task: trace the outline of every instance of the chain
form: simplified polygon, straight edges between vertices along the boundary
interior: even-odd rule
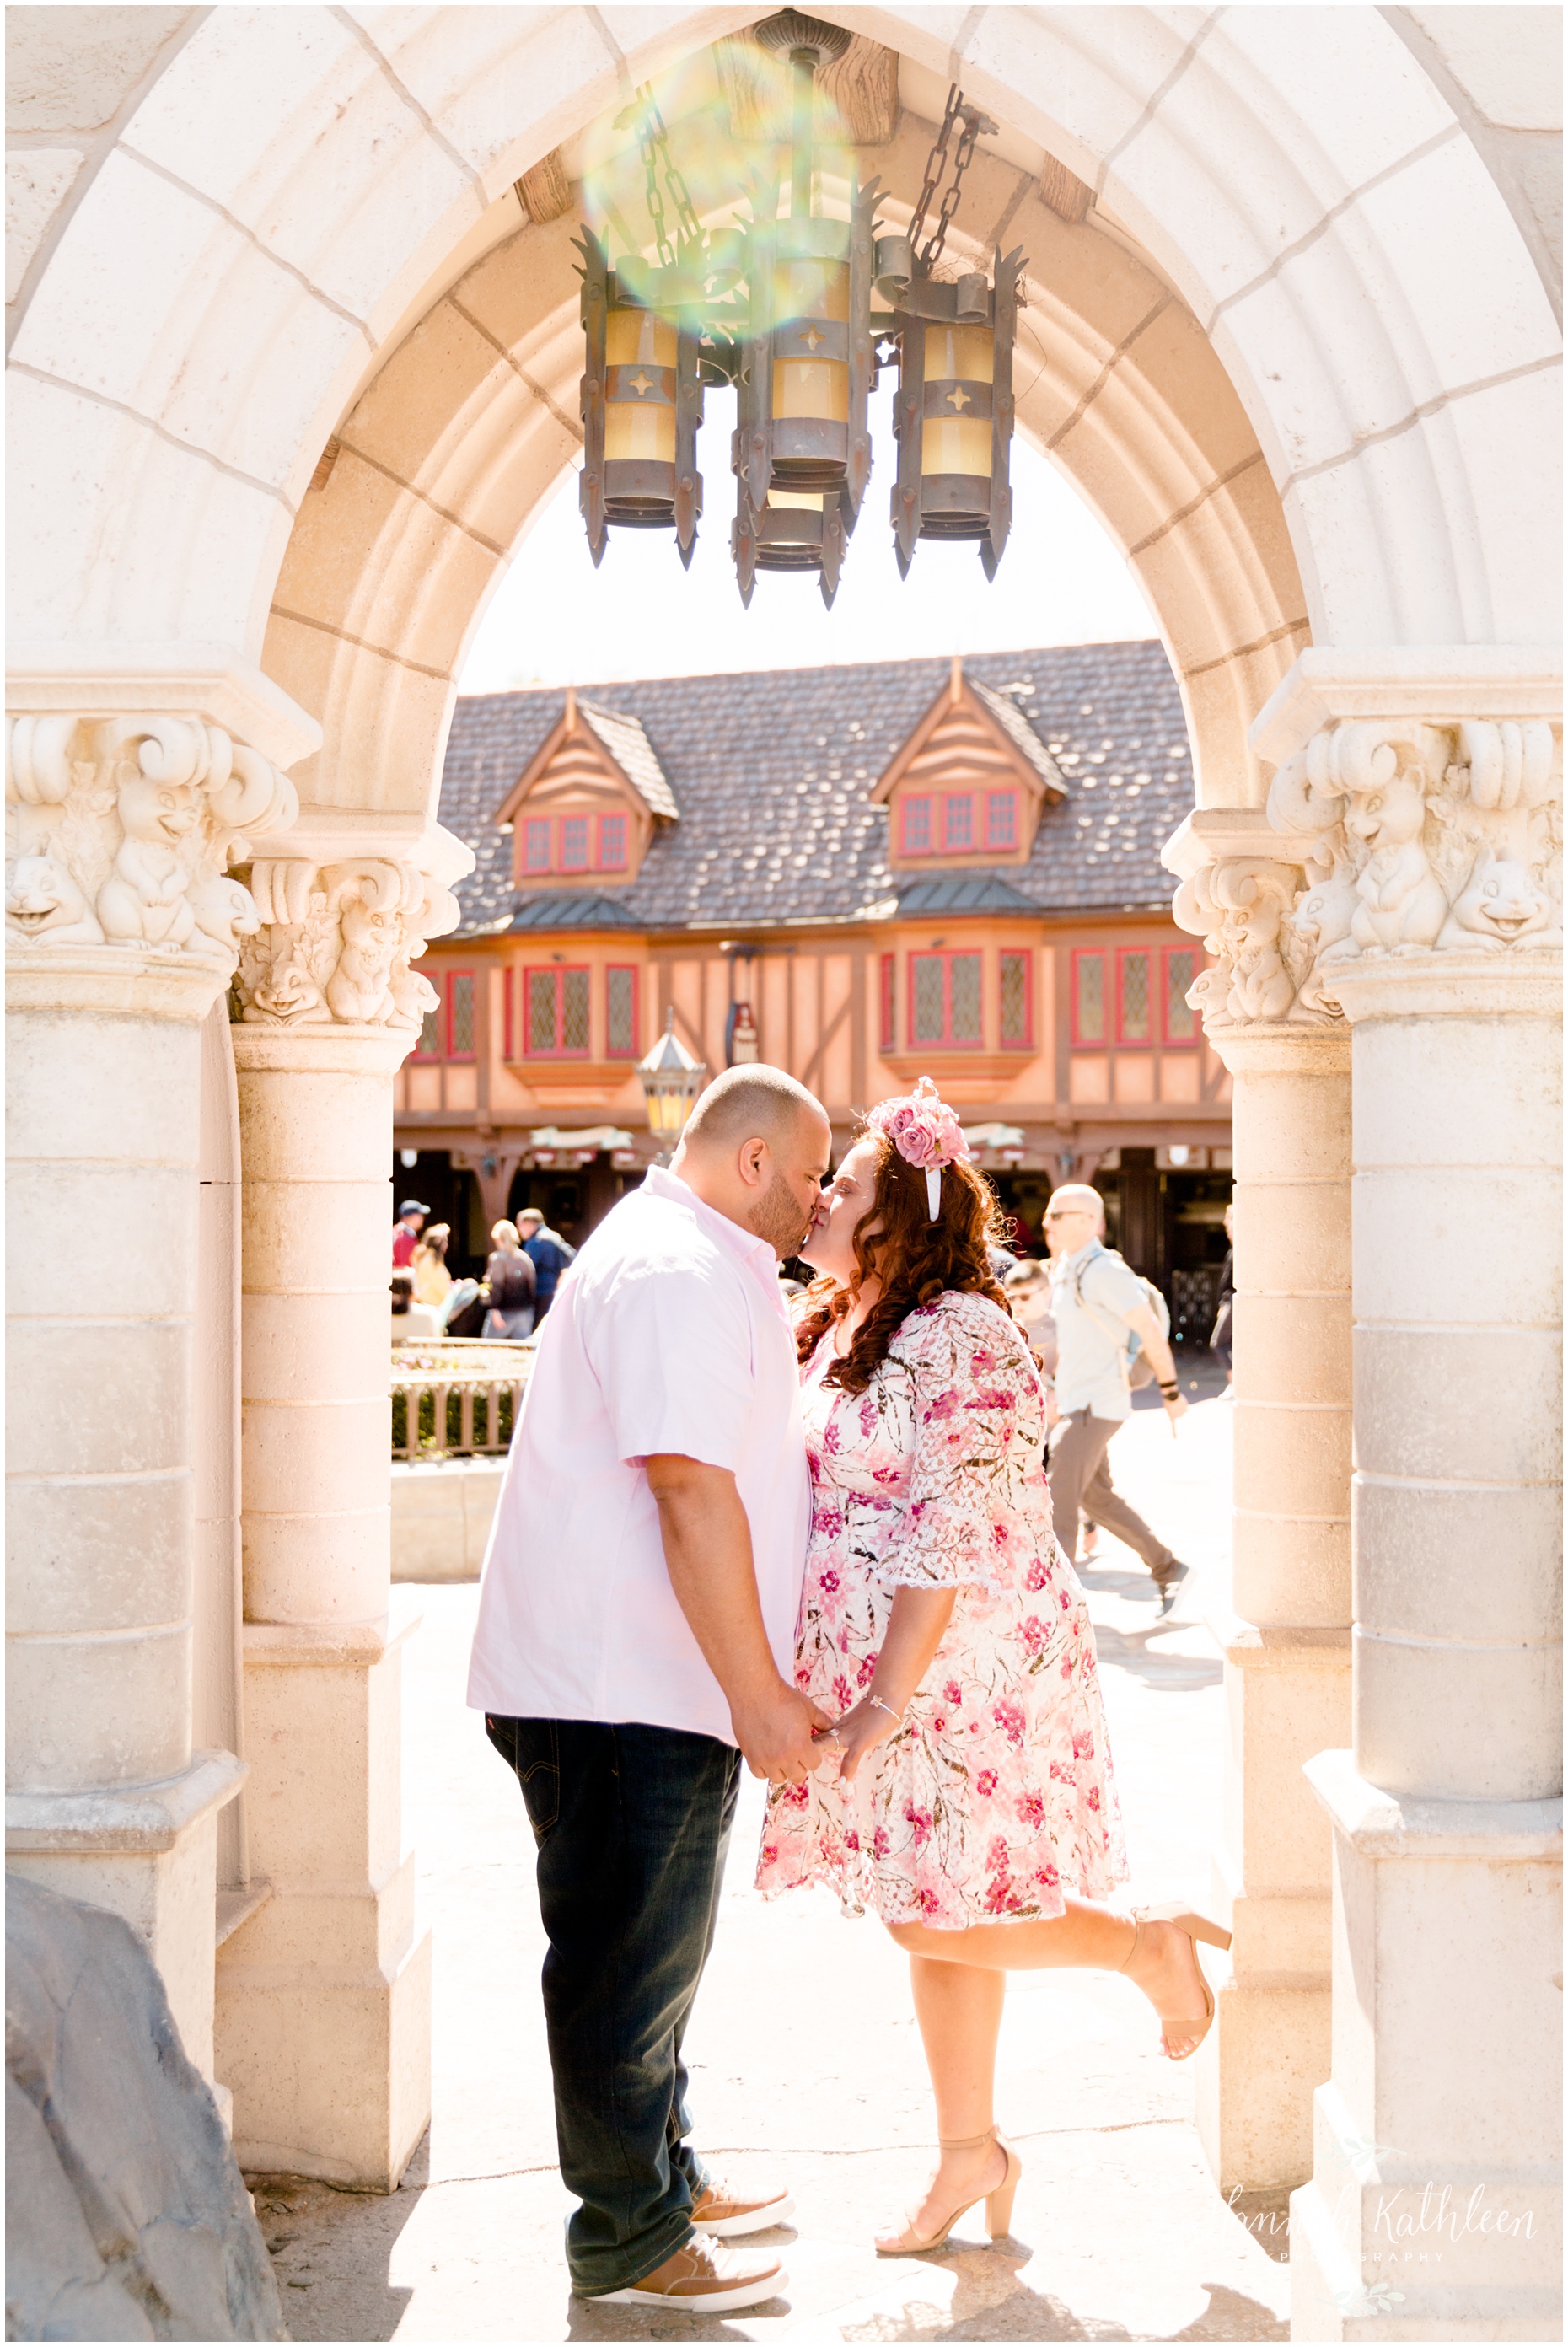
[[[945,173],[953,130],[961,120],[962,128],[953,165],[953,178],[941,200],[936,228],[918,257],[921,271],[927,272],[942,254],[948,231],[958,207],[964,176],[972,161],[980,132],[994,133],[997,126],[979,109],[967,103],[957,83],[950,87],[943,122],[927,160],[924,182],[909,231],[910,245],[917,245],[932,200]]]
[[[667,191],[675,214],[675,233],[682,247],[701,241],[702,232],[685,180],[671,159],[667,131],[650,84],[637,92],[637,137],[646,172],[646,200],[660,267],[672,267],[678,258],[665,221],[665,197]],[[663,190],[658,183],[661,169],[665,181]]]

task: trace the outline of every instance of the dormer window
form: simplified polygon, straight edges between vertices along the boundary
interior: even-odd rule
[[[514,829],[514,876],[517,885],[589,881],[603,876],[633,877],[657,830],[679,821],[679,810],[649,739],[637,719],[578,700],[569,692],[564,713],[501,806],[495,820]]]
[[[890,808],[890,856],[894,866],[915,858],[959,868],[985,864],[1024,864],[1028,859],[1042,809],[1066,797],[1066,784],[1050,753],[1014,702],[964,676],[957,659],[948,684],[875,784],[872,798]]]

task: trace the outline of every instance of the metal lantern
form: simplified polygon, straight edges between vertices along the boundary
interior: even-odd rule
[[[702,482],[696,467],[696,434],[703,415],[699,330],[682,314],[696,292],[689,272],[678,266],[656,270],[635,256],[623,260],[612,272],[603,246],[586,227],[577,246],[584,257],[581,315],[588,352],[579,400],[586,443],[579,497],[595,566],[602,559],[608,527],[675,528],[682,562],[689,565],[702,507]]]
[[[1012,374],[1021,249],[994,259],[994,286],[976,273],[938,283],[912,265],[908,239],[878,244],[879,284],[893,300],[899,323],[899,387],[894,405],[899,464],[891,502],[899,571],[907,577],[917,538],[978,539],[987,577],[994,577],[1011,526],[1009,461],[1014,410]]]
[[[637,1073],[645,1096],[650,1131],[666,1153],[673,1150],[680,1139],[707,1071],[704,1063],[696,1061],[674,1035],[674,1010],[671,1008],[664,1034],[651,1051],[638,1063]]]
[[[830,606],[872,469],[868,403],[881,350],[898,354],[897,471],[892,506],[897,560],[905,576],[920,537],[978,540],[987,576],[994,576],[1010,528],[1009,450],[1013,422],[1012,365],[1022,252],[995,253],[992,282],[978,272],[942,281],[935,274],[979,137],[996,127],[953,86],[907,235],[876,237],[878,183],[851,182],[847,221],[814,212],[814,88],[818,69],[845,54],[849,33],[789,8],[754,27],[757,45],[789,60],[792,95],[787,211],[777,176],[753,176],[748,221],[705,232],[669,151],[668,135],[649,86],[616,121],[636,123],[658,264],[634,254],[610,267],[607,243],[584,228],[581,314],[588,354],[580,397],[586,445],[579,495],[594,563],[600,561],[610,528],[671,528],[689,564],[703,494],[695,457],[705,386],[733,386],[738,403],[730,458],[737,487],[732,548],[743,602],[749,604],[759,570],[811,572]],[[923,244],[927,214],[945,179],[934,227]],[[873,285],[890,308],[872,317]]]

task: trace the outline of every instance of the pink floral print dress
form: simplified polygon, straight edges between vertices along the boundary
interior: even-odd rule
[[[834,1358],[831,1330],[802,1373],[814,1507],[797,1642],[796,1684],[834,1717],[847,1712],[869,1686],[897,1587],[957,1587],[950,1625],[897,1733],[866,1757],[853,1785],[844,1785],[830,1757],[804,1786],[778,1788],[770,1797],[756,1880],[765,1895],[819,1881],[836,1888],[845,1912],[948,1928],[1061,1915],[1064,1888],[1101,1899],[1128,1874],[1089,1618],[1081,1588],[1053,1534],[1044,1466],[1044,1403],[1031,1355],[1011,1317],[983,1296],[949,1291],[906,1318],[864,1396],[823,1383]]]

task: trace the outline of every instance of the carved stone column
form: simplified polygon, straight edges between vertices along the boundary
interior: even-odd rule
[[[1311,2173],[1312,2092],[1329,2074],[1331,1833],[1300,1771],[1308,1758],[1348,1737],[1350,1708],[1350,1120],[1348,1031],[1337,1011],[1299,1001],[1300,957],[1286,924],[1305,887],[1311,839],[1283,840],[1260,811],[1201,811],[1170,844],[1165,861],[1184,876],[1173,907],[1178,923],[1204,937],[1213,962],[1194,989],[1210,1041],[1232,1073],[1235,1188],[1235,1426],[1232,1607],[1209,1621],[1226,1660],[1225,1842],[1215,1854],[1215,1894],[1234,1932],[1229,1972],[1217,1983],[1215,2026],[1199,2057],[1197,2117],[1207,2157],[1223,2192],[1279,2190]]]
[[[222,1948],[218,1976],[219,2061],[235,2094],[235,2144],[243,2164],[393,2189],[429,2114],[429,1938],[415,1928],[413,1857],[402,1845],[400,1772],[401,1627],[391,1624],[388,1380],[392,1076],[416,1038],[428,989],[407,966],[457,914],[444,887],[411,864],[318,839],[314,856],[257,859],[250,876],[264,924],[246,949],[235,989],[241,1015],[232,1030],[239,1081],[242,1164],[244,1646],[250,1859],[272,1895]]]
[[[1557,1399],[1562,773],[1545,681],[1501,717],[1499,680],[1476,677],[1477,656],[1448,675],[1430,659],[1402,714],[1363,675],[1282,690],[1254,734],[1280,763],[1269,805],[1276,822],[1320,840],[1313,987],[1342,1007],[1353,1034],[1353,1738],[1309,1761],[1306,1774],[1334,1832],[1332,2075],[1315,2096],[1314,2176],[1292,2198],[1293,2335],[1544,2338],[1558,2335],[1560,1720]]]
[[[119,1911],[140,1934],[162,1973],[188,2055],[211,2076],[217,1815],[245,1774],[232,1751],[193,1748],[191,1694],[196,1455],[192,1402],[202,1023],[234,969],[237,937],[260,927],[249,892],[228,876],[244,824],[284,827],[296,813],[293,789],[266,757],[200,713],[50,707],[44,690],[7,727],[6,999],[9,1069],[7,1866],[64,1892]],[[257,720],[287,735],[261,694]]]

